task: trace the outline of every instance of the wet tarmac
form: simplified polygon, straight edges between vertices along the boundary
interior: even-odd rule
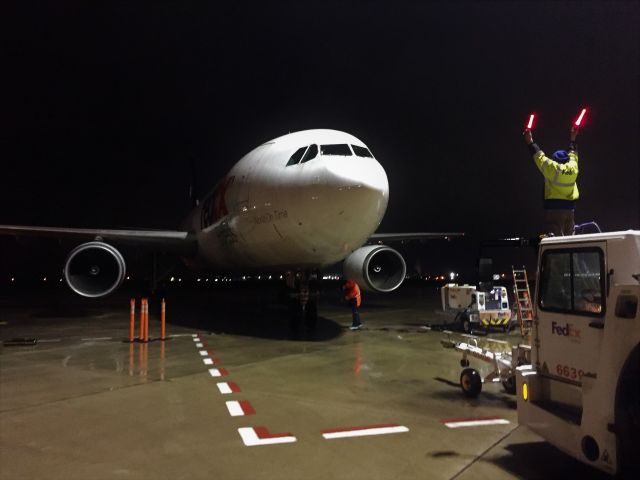
[[[429,328],[450,318],[436,313],[439,305],[436,287],[412,287],[384,296],[367,296],[361,312],[365,329],[349,332],[350,312],[339,301],[338,289],[325,289],[319,299],[321,318],[313,331],[291,328],[286,310],[269,300],[273,292],[268,288],[204,290],[167,294],[168,341],[159,341],[158,299],[151,299],[150,343],[126,343],[129,326],[129,300],[124,294],[94,303],[56,294],[0,298],[0,338],[4,341],[17,338],[37,339],[36,345],[3,346],[0,355],[0,479],[298,479],[410,479],[605,478],[604,474],[572,460],[517,423],[516,402],[499,384],[485,385],[478,399],[465,399],[458,384],[460,353],[441,347],[442,332]],[[522,338],[516,332],[491,332],[490,337],[518,343]],[[493,420],[484,425],[455,428],[457,420]],[[490,365],[471,360],[472,366],[487,374]]]

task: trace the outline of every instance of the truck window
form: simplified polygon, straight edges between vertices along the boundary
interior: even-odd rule
[[[540,281],[539,307],[543,310],[590,316],[602,316],[604,312],[604,264],[602,250],[595,248],[586,248],[584,249],[562,250],[548,250],[543,254]]]

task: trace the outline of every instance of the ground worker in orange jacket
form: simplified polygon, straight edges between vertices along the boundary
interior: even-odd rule
[[[348,279],[345,283],[342,288],[345,300],[349,303],[352,311],[352,323],[351,330],[359,330],[362,326],[359,315],[358,308],[361,304],[361,295],[359,286],[354,280]]]

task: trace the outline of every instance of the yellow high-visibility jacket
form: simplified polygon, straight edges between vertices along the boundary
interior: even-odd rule
[[[579,199],[579,192],[576,182],[579,171],[578,166],[578,155],[576,151],[569,151],[569,161],[563,164],[559,163],[552,159],[545,156],[541,150],[532,155],[536,165],[543,175],[545,179],[545,200],[552,199],[557,199],[573,201]]]

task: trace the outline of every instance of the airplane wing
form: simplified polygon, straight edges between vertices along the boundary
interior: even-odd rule
[[[427,240],[438,239],[449,240],[454,237],[463,237],[465,233],[445,232],[434,233],[424,232],[417,232],[413,233],[375,233],[369,237],[369,242],[375,243],[390,242],[413,240]]]
[[[45,237],[63,239],[72,239],[88,241],[99,239],[109,242],[168,251],[184,254],[194,254],[197,246],[196,238],[192,233],[184,231],[132,229],[103,229],[69,228],[33,226],[0,225],[0,235],[11,236],[24,236]]]

